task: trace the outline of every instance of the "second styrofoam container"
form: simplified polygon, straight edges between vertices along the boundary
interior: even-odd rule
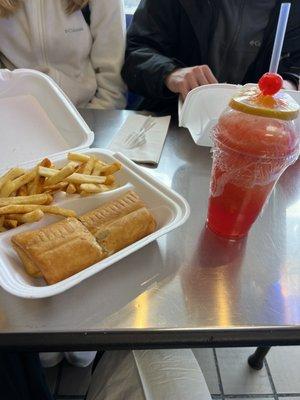
[[[221,114],[226,108],[228,106],[230,99],[244,86],[230,84],[212,84],[198,87],[189,92],[184,102],[179,101],[178,113],[179,117],[179,126],[186,127],[189,131],[194,141],[197,145],[211,147],[213,144],[211,138],[211,130],[216,124]],[[300,92],[292,90],[285,91],[296,100],[300,105]],[[247,84],[246,86],[253,86],[253,84]]]

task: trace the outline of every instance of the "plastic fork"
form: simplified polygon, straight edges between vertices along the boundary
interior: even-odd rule
[[[141,127],[138,132],[133,132],[126,137],[123,142],[126,147],[129,148],[133,148],[138,147],[145,143],[146,141],[146,134],[156,123],[150,115],[145,121]]]

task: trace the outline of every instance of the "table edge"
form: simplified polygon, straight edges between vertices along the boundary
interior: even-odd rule
[[[282,327],[244,328],[221,330],[197,330],[199,329],[187,330],[168,329],[160,330],[144,330],[134,331],[130,330],[90,331],[54,332],[0,333],[0,350],[20,350],[57,351],[61,350],[65,351],[76,350],[80,351],[100,349],[104,350],[115,349],[144,349],[167,348],[208,347],[237,347],[260,346],[300,345],[300,327],[287,326],[289,327]]]

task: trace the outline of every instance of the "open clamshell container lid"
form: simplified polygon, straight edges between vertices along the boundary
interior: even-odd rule
[[[74,106],[52,79],[40,72],[26,69],[19,69],[12,71],[0,70],[0,113],[1,163],[0,170],[29,161],[35,161],[44,157],[62,153],[68,150],[76,151],[90,146],[94,139],[94,135]]]
[[[198,145],[208,147],[212,147],[211,131],[217,123],[220,116],[228,105],[232,97],[238,93],[243,87],[242,85],[224,84],[212,84],[198,87],[189,92],[184,102],[179,101],[178,110],[179,122],[179,126],[184,127],[188,129],[194,141]],[[298,91],[288,90],[287,93],[294,98],[294,100],[300,104],[300,92]],[[253,84],[248,84],[244,86],[253,86]]]
[[[1,162],[0,171],[1,175],[13,166],[20,166],[31,169],[44,157],[49,157],[59,168],[66,163],[68,151],[83,153],[100,158],[107,163],[120,162],[122,167],[117,176],[118,189],[82,198],[78,194],[66,196],[63,192],[56,195],[54,201],[56,205],[74,210],[80,215],[96,208],[108,201],[115,200],[129,190],[134,190],[144,201],[157,221],[157,229],[151,234],[74,275],[53,285],[47,285],[42,278],[37,279],[27,275],[20,260],[11,245],[11,235],[40,228],[58,220],[57,216],[47,215],[39,222],[23,225],[0,234],[0,285],[7,291],[16,296],[33,299],[54,296],[67,290],[129,255],[183,224],[189,216],[190,211],[189,206],[185,199],[120,153],[116,153],[103,149],[89,148],[93,141],[94,136],[76,109],[50,77],[39,72],[28,70],[18,70],[12,71],[0,70],[0,114]]]

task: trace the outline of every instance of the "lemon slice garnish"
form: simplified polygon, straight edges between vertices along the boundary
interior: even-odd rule
[[[289,95],[283,92],[278,92],[275,96],[263,95],[258,87],[252,87],[244,90],[236,96],[232,98],[229,104],[231,108],[245,113],[284,120],[293,120],[298,117],[300,108],[297,102]]]

